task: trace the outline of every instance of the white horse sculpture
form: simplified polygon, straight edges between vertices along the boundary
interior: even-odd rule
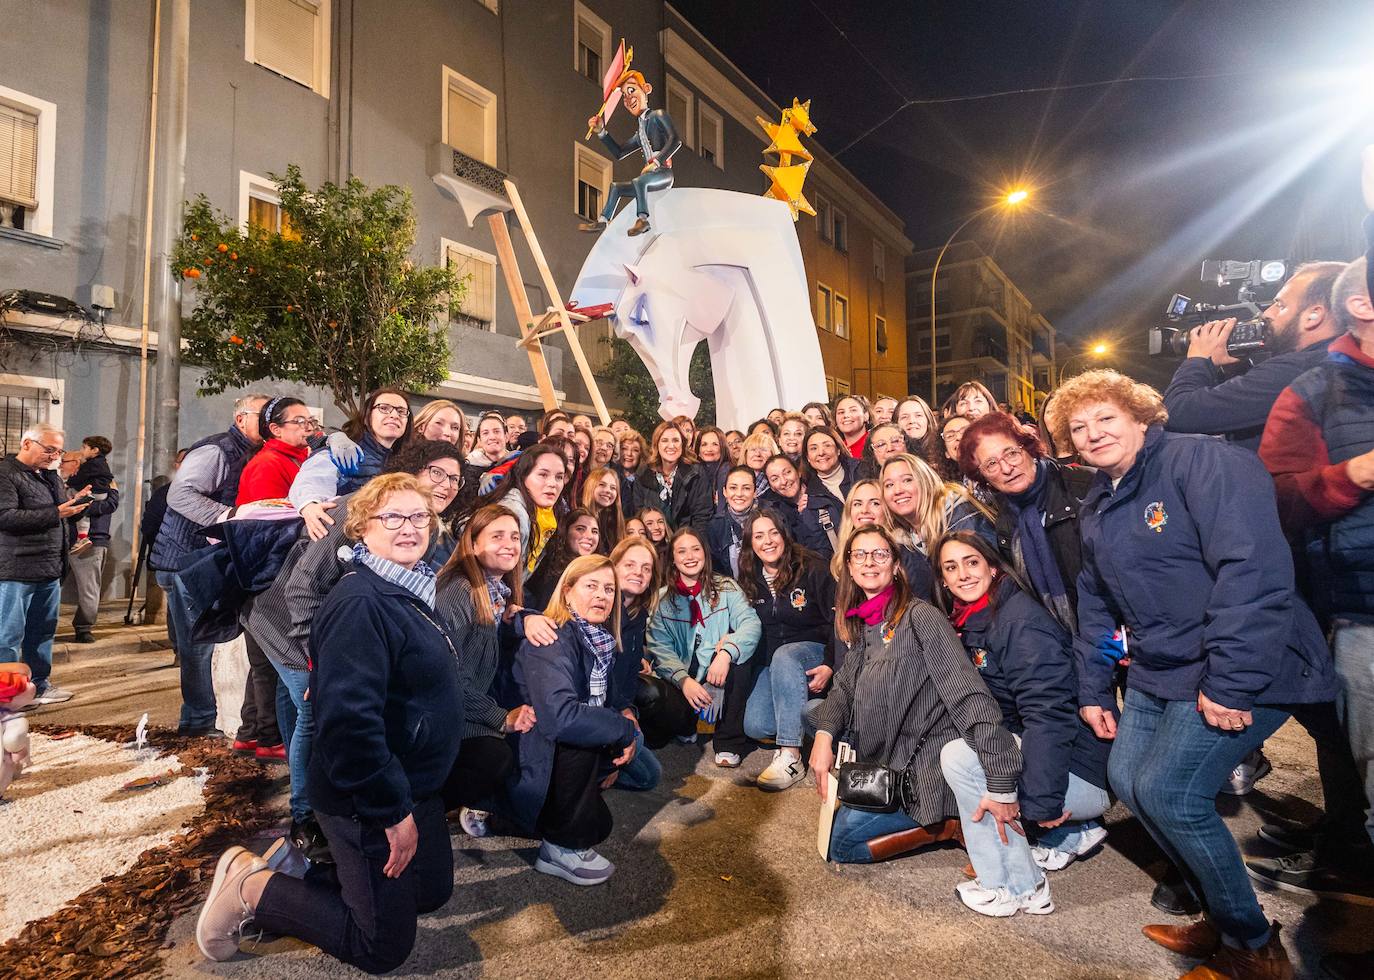
[[[635,238],[625,235],[634,209],[623,209],[612,221],[588,256],[571,293],[580,308],[612,303],[615,334],[629,342],[648,368],[661,396],[660,413],[666,420],[680,414],[694,417],[700,403],[687,383],[690,362],[698,341],[708,341],[716,396],[716,425],[741,429],[777,406],[798,411],[805,402],[827,400],[824,370],[810,303],[810,292],[792,218],[785,202],[719,189],[675,188],[653,197],[651,231]]]

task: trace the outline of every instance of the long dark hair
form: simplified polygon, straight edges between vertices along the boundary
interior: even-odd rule
[[[672,574],[674,582],[679,576],[673,558],[673,551],[678,540],[689,536],[695,538],[703,550],[703,567],[698,579],[703,585],[702,594],[709,605],[713,606],[718,602],[722,584],[729,579],[725,576],[716,574],[713,568],[709,544],[699,531],[690,526],[684,526],[677,529],[669,540],[667,560],[670,566],[665,571],[665,575]]]
[[[438,575],[438,587],[442,589],[453,579],[463,577],[471,587],[476,622],[489,627],[495,624],[495,613],[486,586],[486,573],[477,559],[475,541],[482,531],[496,520],[506,516],[515,520],[518,534],[519,522],[513,511],[499,505],[489,505],[478,509],[464,528],[458,540],[455,550]],[[516,606],[522,605],[523,562],[517,557],[516,567],[501,578],[511,590],[510,603]]]
[[[525,481],[537,464],[539,459],[546,455],[554,455],[567,470],[566,458],[559,449],[547,443],[536,443],[520,455],[498,484],[486,493],[480,495],[472,502],[471,509],[472,513],[489,504],[499,504],[513,488],[519,493],[532,523],[538,508],[525,486]]]
[[[902,617],[911,601],[910,587],[900,559],[899,545],[888,529],[872,524],[855,527],[842,547],[843,564],[837,581],[835,615],[835,632],[844,643],[851,644],[862,634],[854,628],[854,621],[847,616],[848,610],[857,606],[867,599],[863,591],[854,581],[848,567],[853,543],[862,534],[876,534],[883,538],[890,552],[893,572],[893,594],[885,612],[886,622],[892,626]]]
[[[1026,587],[1014,570],[991,543],[976,532],[961,530],[946,533],[940,538],[929,559],[934,575],[936,605],[947,615],[952,612],[953,599],[944,583],[940,557],[944,546],[948,543],[961,543],[976,551],[996,574],[986,594],[991,608],[996,609],[1001,597],[999,585],[1008,581],[1024,591]]]
[[[384,394],[396,395],[406,403],[408,413],[406,417],[404,428],[395,445],[406,443],[412,430],[413,415],[409,413],[409,398],[405,391],[395,386],[382,386],[368,393],[359,409],[358,413],[350,418],[341,429],[355,443],[360,442],[366,433],[370,433],[369,422],[377,398]]]
[[[780,593],[785,589],[791,588],[800,577],[808,560],[820,560],[811,552],[797,543],[783,516],[775,508],[763,508],[751,515],[744,524],[742,541],[739,558],[739,584],[746,597],[752,602],[759,598],[758,585],[762,577],[762,563],[754,552],[752,546],[752,531],[758,520],[765,519],[770,520],[783,540],[783,555],[779,565],[779,573],[773,584],[774,592]]]

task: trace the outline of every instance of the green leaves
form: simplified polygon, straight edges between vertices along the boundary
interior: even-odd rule
[[[271,175],[281,196],[279,227],[241,229],[201,196],[185,206],[183,231],[170,256],[172,269],[195,300],[195,308],[182,320],[188,360],[205,368],[202,389],[207,395],[271,380],[328,388],[340,408],[351,413],[369,389],[388,384],[418,391],[433,387],[447,376],[448,354],[442,319],[457,312],[467,282],[448,269],[417,265],[410,258],[415,239],[415,215],[409,190],[393,185],[371,188],[356,178],[308,189],[294,163],[283,176]]]

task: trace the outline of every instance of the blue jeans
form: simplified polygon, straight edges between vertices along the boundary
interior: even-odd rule
[[[61,583],[58,579],[40,582],[0,581],[0,662],[23,662],[29,667],[36,690],[41,695],[48,688],[52,662],[52,645],[58,621]]]
[[[1337,618],[1334,623],[1332,645],[1335,669],[1341,683],[1341,692],[1338,696],[1338,709],[1347,734],[1357,770],[1362,778],[1367,800],[1371,803],[1371,809],[1367,810],[1365,828],[1370,839],[1374,842],[1374,624]]]
[[[1238,846],[1216,809],[1215,797],[1232,770],[1281,726],[1289,713],[1277,707],[1254,706],[1252,725],[1242,731],[1221,731],[1206,724],[1194,701],[1166,701],[1129,688],[1108,766],[1112,788],[1184,876],[1225,939],[1248,948],[1257,948],[1269,939],[1269,924],[1253,892]]]
[[[776,746],[796,748],[802,746],[802,713],[807,704],[808,692],[806,671],[820,666],[824,661],[824,645],[818,642],[804,641],[782,645],[775,651],[769,665],[761,669],[756,677],[754,689],[747,701],[744,719],[745,733],[752,739],[774,738]]]
[[[892,813],[880,813],[858,810],[842,805],[837,810],[832,824],[830,858],[837,863],[873,863],[873,857],[867,846],[868,841],[880,836],[913,829],[919,826],[910,816],[900,809]]]
[[[158,584],[166,594],[167,613],[175,638],[176,652],[180,660],[182,704],[179,723],[180,728],[213,728],[216,721],[216,705],[212,677],[213,643],[192,643],[192,624],[190,599],[175,572],[157,570],[155,576]]]
[[[290,783],[290,809],[293,821],[303,821],[312,812],[307,793],[307,778],[311,747],[313,743],[313,703],[306,699],[310,676],[309,672],[285,667],[275,661],[271,661],[282,682],[278,689],[278,717],[285,722],[280,733],[288,747],[288,763]],[[293,712],[284,711],[281,702],[284,691],[289,700],[288,708],[293,707]]]
[[[1012,896],[1024,896],[1034,891],[1044,879],[1044,873],[1034,862],[1026,836],[1007,830],[1007,844],[1001,842],[994,816],[987,812],[976,824],[971,818],[987,791],[986,776],[975,751],[962,738],[945,743],[941,752],[941,767],[945,780],[955,795],[967,853],[976,873],[979,884],[988,889],[1005,887]]]
[[[636,753],[631,762],[620,770],[613,787],[633,791],[645,791],[653,789],[660,781],[662,769],[661,764],[652,751],[645,745],[642,732],[636,732]]]
[[[1070,772],[1063,810],[1070,812],[1074,818],[1057,827],[1037,832],[1036,842],[1039,846],[1064,851],[1076,851],[1085,832],[1100,825],[1097,819],[1109,809],[1111,803],[1109,795],[1105,789],[1098,787]]]

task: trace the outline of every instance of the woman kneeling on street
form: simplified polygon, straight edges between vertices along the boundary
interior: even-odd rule
[[[848,649],[825,700],[807,713],[817,732],[809,761],[822,799],[826,799],[837,742],[847,741],[860,763],[882,765],[893,771],[901,788],[899,805],[893,813],[862,810],[841,804],[834,817],[829,856],[840,863],[866,863],[891,857],[935,841],[960,838],[958,801],[942,777],[939,758],[946,743],[962,738],[973,748],[986,775],[987,789],[972,816],[975,822],[988,812],[1001,828],[1019,817],[1016,791],[1022,760],[1014,738],[1002,727],[1000,711],[946,619],[927,602],[911,597],[891,533],[874,525],[857,527],[841,550],[846,562],[836,592],[835,633]],[[957,885],[958,896],[968,905],[982,891],[975,881]]]
[[[453,892],[453,859],[440,791],[458,754],[462,725],[462,698],[455,648],[434,614],[435,574],[423,560],[437,518],[427,488],[412,475],[396,473],[375,477],[351,498],[345,531],[354,544],[351,569],[338,581],[316,614],[310,642],[315,731],[310,763],[309,800],[330,844],[334,867],[313,866],[303,881],[268,869],[266,860],[237,845],[222,854],[195,932],[199,947],[210,960],[225,960],[236,954],[242,925],[251,919],[264,930],[305,940],[340,960],[374,974],[396,969],[407,959],[414,943],[418,914],[440,908]]]
[[[1276,924],[1269,921],[1256,898],[1234,839],[1216,809],[1215,797],[1235,767],[1287,721],[1294,705],[1329,701],[1337,692],[1331,658],[1313,614],[1294,593],[1294,568],[1280,527],[1273,481],[1254,454],[1209,437],[1165,432],[1166,411],[1159,393],[1112,370],[1094,370],[1074,377],[1057,391],[1048,419],[1057,443],[1072,445],[1098,472],[1081,511],[1083,570],[1079,578],[1077,652],[1080,713],[1102,739],[1115,739],[1108,768],[1112,788],[1182,872],[1207,917],[1187,926],[1149,925],[1144,934],[1167,949],[1204,960],[1187,978],[1293,976]],[[1118,661],[1128,652],[1130,661],[1120,722],[1112,682]],[[1115,637],[1124,625],[1128,647]]]
[[[1022,589],[991,544],[973,531],[947,533],[935,550],[934,566],[941,585],[937,595],[969,657],[1000,706],[1004,724],[1019,740],[1024,762],[1018,790],[1022,821],[1038,824],[1040,832],[1034,845],[1022,834],[1005,832],[988,813],[979,822],[972,819],[987,786],[977,755],[966,742],[955,740],[945,745],[941,758],[943,773],[959,802],[965,843],[982,892],[963,896],[973,910],[992,916],[1013,915],[1016,911],[1043,912],[1051,910],[1049,888],[1043,871],[1056,871],[1097,848],[1108,835],[1097,819],[1111,804],[1106,790],[1109,741],[1099,740],[1076,713],[1077,689],[1070,637],[1048,612]]]
[[[513,673],[523,701],[534,709],[534,727],[515,736],[516,775],[509,787],[510,816],[542,838],[535,869],[584,887],[608,881],[615,866],[593,849],[612,832],[612,815],[602,797],[603,780],[633,760],[638,729],[634,721],[613,706],[630,703],[634,694],[621,691],[624,676],[613,669],[619,646],[620,595],[611,559],[592,554],[574,559],[564,573],[546,612],[558,628],[554,643],[540,646],[526,639],[517,654]]]

